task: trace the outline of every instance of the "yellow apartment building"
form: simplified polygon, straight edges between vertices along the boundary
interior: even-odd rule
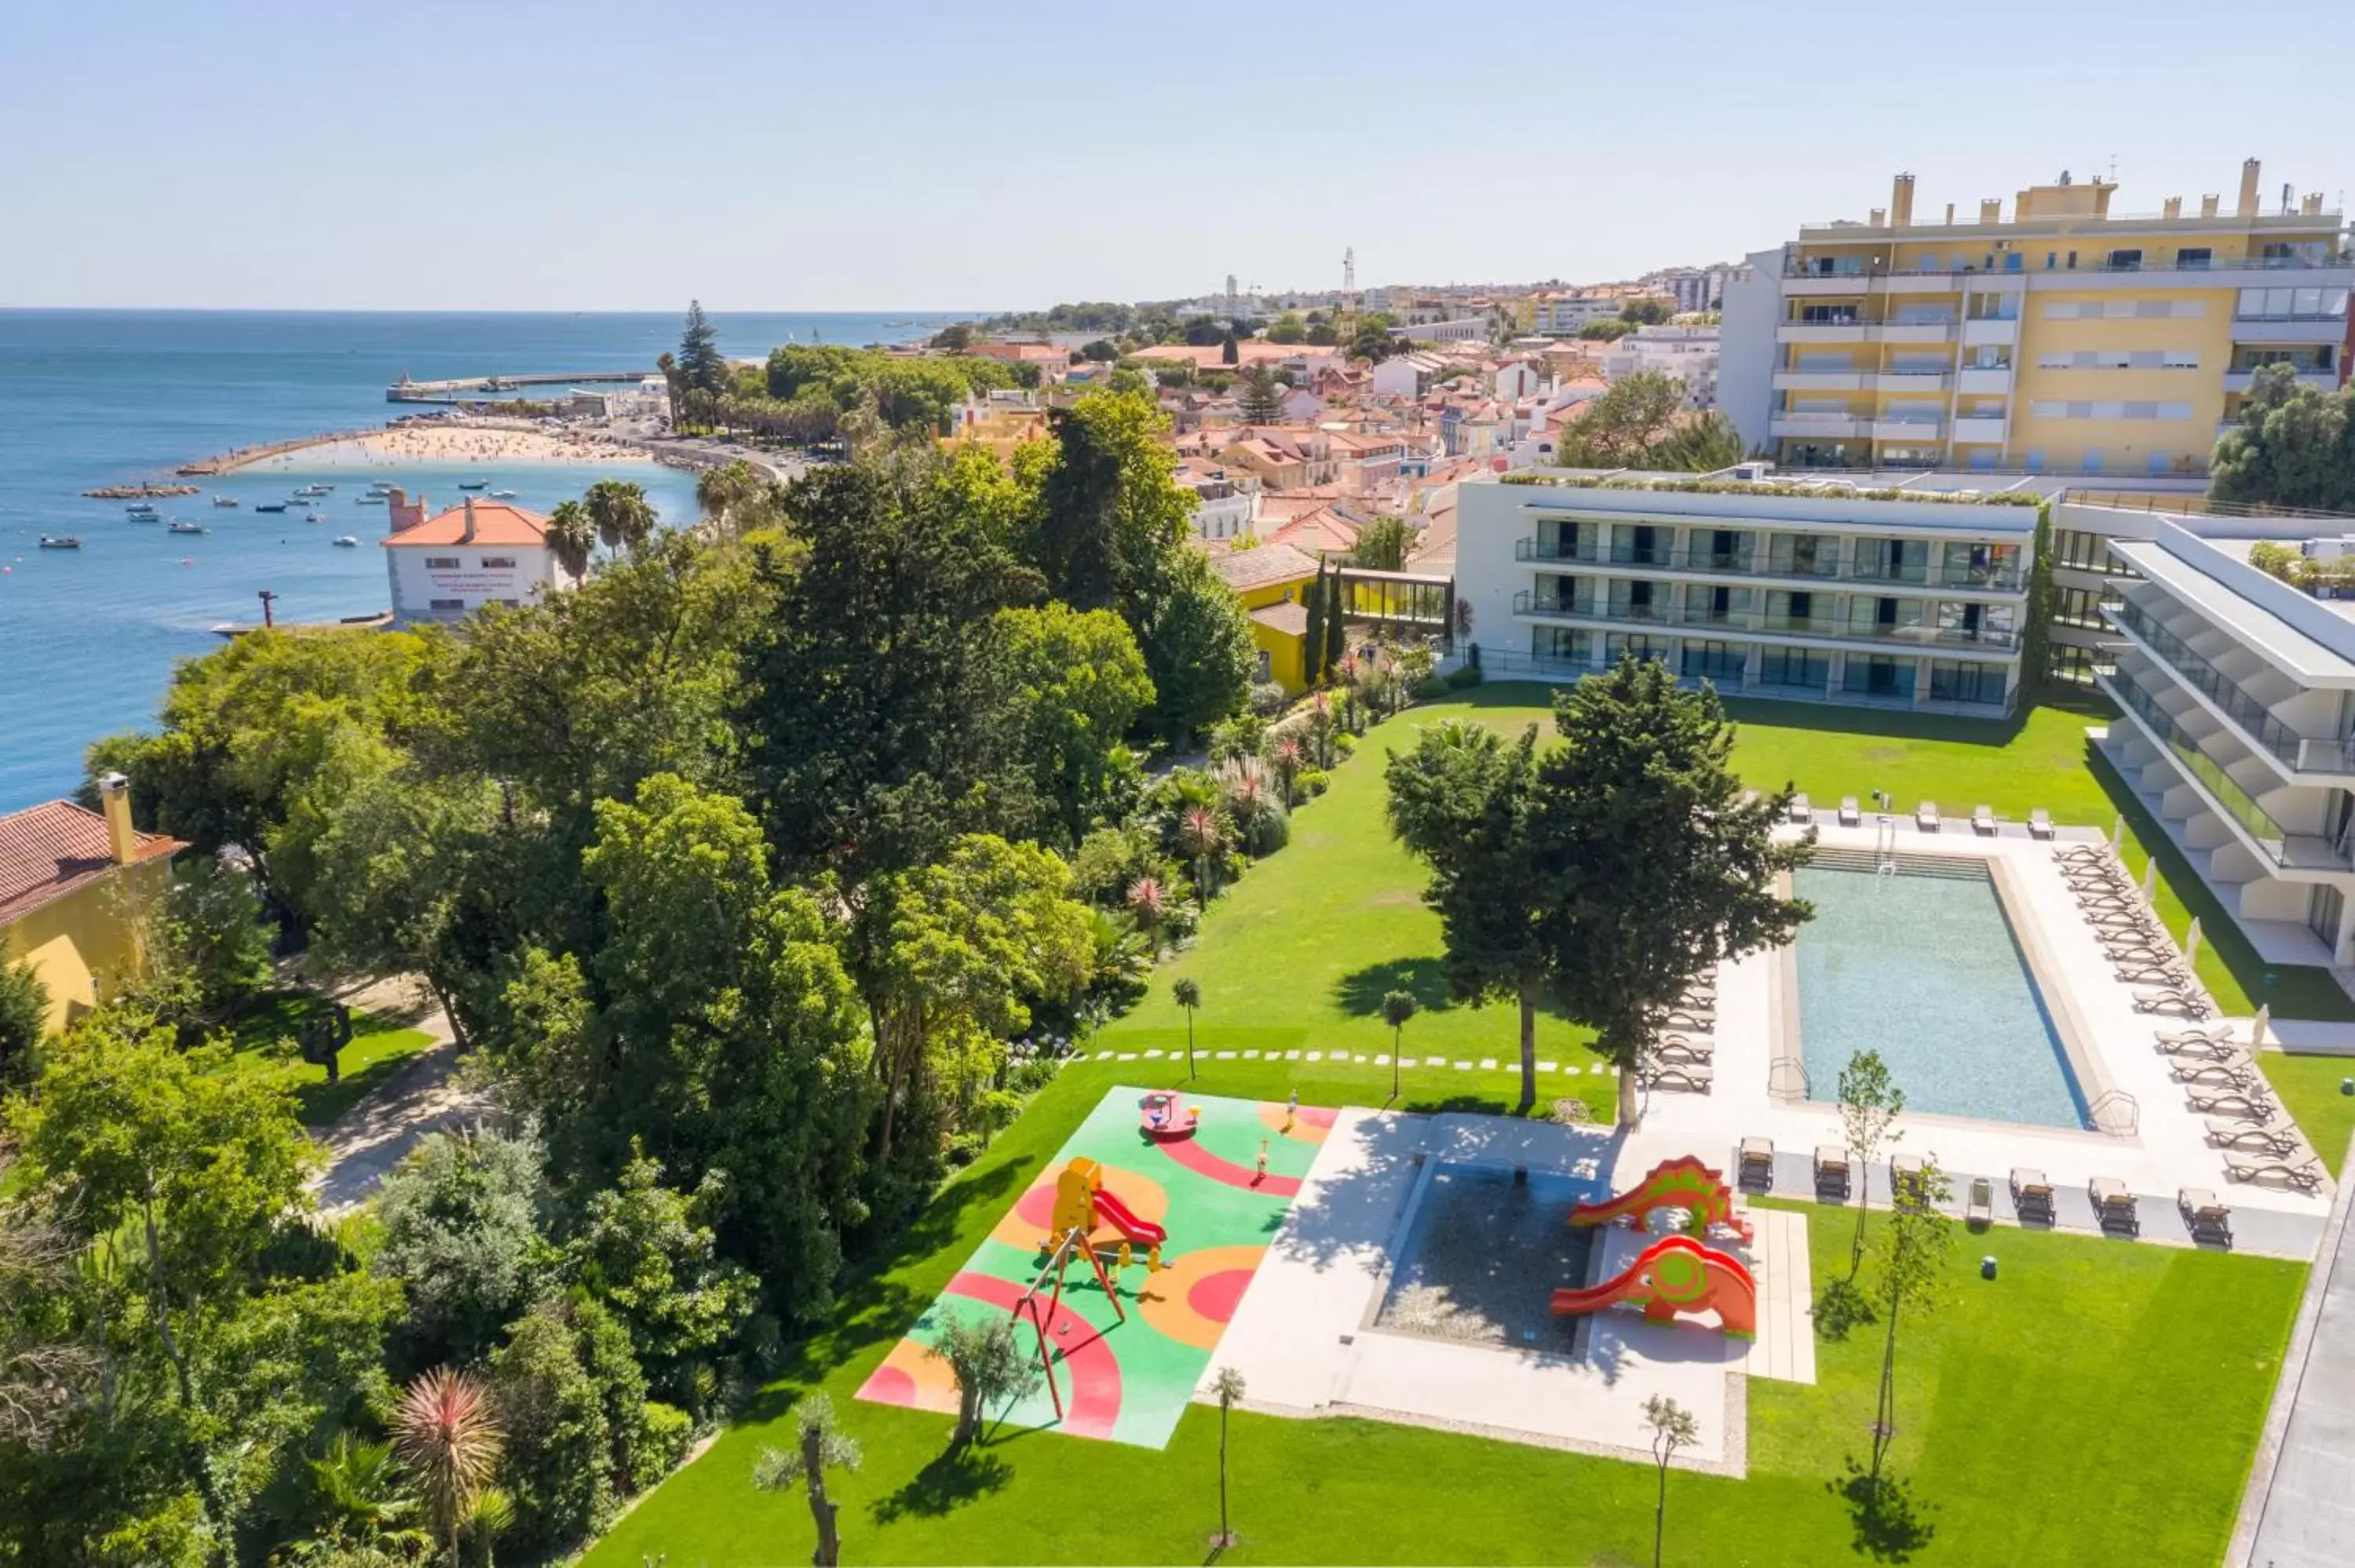
[[[49,998],[48,1028],[59,1030],[135,978],[143,966],[136,929],[122,893],[126,888],[159,892],[168,879],[170,856],[185,845],[170,838],[137,832],[132,826],[127,783],[117,774],[101,781],[102,817],[62,800],[0,817],[0,963],[27,963],[45,983]]]
[[[2286,361],[2318,387],[2342,385],[2350,362],[2349,300],[2355,271],[2342,217],[2318,192],[2267,200],[2257,160],[2243,164],[2236,196],[2168,197],[2156,214],[2113,211],[2114,183],[2062,176],[1959,217],[1952,205],[1927,221],[1916,211],[1912,175],[1897,175],[1888,205],[1865,218],[1808,225],[1777,252],[1759,252],[1726,294],[1724,405],[1747,441],[1791,468],[1899,468],[2168,477],[2204,473],[2214,441],[2260,365]]]
[[[1306,588],[1320,569],[1318,559],[1284,542],[1264,542],[1244,549],[1211,548],[1209,559],[1215,574],[1239,597],[1250,619],[1258,655],[1254,680],[1277,682],[1293,694],[1305,689]]]

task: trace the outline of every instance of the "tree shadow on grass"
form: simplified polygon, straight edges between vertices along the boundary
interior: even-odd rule
[[[1345,1012],[1355,1016],[1379,1016],[1384,997],[1392,991],[1402,991],[1412,996],[1422,1012],[1445,1012],[1454,1004],[1441,959],[1434,957],[1388,959],[1344,975],[1335,983],[1334,1000]]]
[[[1849,1510],[1854,1534],[1851,1549],[1878,1562],[1905,1563],[1928,1545],[1937,1532],[1928,1518],[1929,1509],[1912,1498],[1910,1483],[1885,1473],[1876,1478],[1851,1457],[1846,1461],[1848,1474],[1843,1479],[1827,1483],[1828,1489],[1841,1497]]]
[[[941,1453],[900,1489],[872,1504],[869,1510],[877,1524],[890,1524],[904,1517],[939,1518],[976,1499],[1001,1490],[1011,1478],[1011,1467],[1001,1456],[970,1446]]]
[[[315,1128],[332,1125],[361,1100],[410,1067],[418,1053],[380,1059],[357,1072],[344,1073],[333,1085],[322,1079],[297,1084],[293,1090],[300,1118],[306,1127]]]
[[[1850,1279],[1834,1279],[1818,1290],[1812,1313],[1817,1336],[1829,1343],[1845,1340],[1854,1329],[1876,1320],[1873,1304]]]

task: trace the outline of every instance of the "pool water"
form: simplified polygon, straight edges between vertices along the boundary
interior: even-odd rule
[[[2084,1099],[1992,881],[1975,864],[1970,875],[1877,874],[1870,871],[1808,865],[1793,873],[1794,893],[1815,905],[1816,917],[1799,928],[1796,951],[1801,1047],[1813,1098],[1835,1099],[1838,1074],[1855,1053],[1878,1050],[1913,1111],[2078,1129],[2090,1127]]]
[[[1570,1209],[1601,1195],[1593,1183],[1552,1172],[1532,1171],[1518,1184],[1511,1170],[1496,1167],[1443,1163],[1432,1172],[1401,1248],[1389,1289],[1374,1321],[1377,1328],[1462,1343],[1570,1351],[1579,1320],[1555,1318],[1549,1310],[1553,1289],[1585,1286],[1594,1231],[1568,1224]]]

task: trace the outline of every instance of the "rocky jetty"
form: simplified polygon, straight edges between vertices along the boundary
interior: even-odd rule
[[[132,500],[181,496],[199,493],[199,487],[186,484],[140,483],[142,484],[108,486],[84,491],[83,495],[88,498],[113,500]]]

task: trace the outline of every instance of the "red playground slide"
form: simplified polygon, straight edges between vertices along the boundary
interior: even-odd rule
[[[1681,1313],[1714,1310],[1725,1334],[1744,1339],[1755,1338],[1755,1282],[1746,1266],[1735,1256],[1707,1247],[1685,1235],[1669,1235],[1653,1244],[1625,1271],[1610,1280],[1585,1289],[1559,1289],[1552,1294],[1551,1311],[1559,1316],[1591,1313],[1623,1303],[1640,1305],[1647,1320],[1667,1323]]]
[[[1109,1224],[1127,1241],[1134,1245],[1158,1246],[1167,1240],[1165,1227],[1140,1220],[1110,1192],[1099,1190],[1093,1199],[1096,1218],[1102,1223]]]

